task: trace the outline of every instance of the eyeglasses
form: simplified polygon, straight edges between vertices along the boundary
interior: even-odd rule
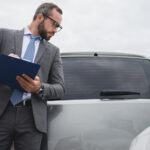
[[[45,14],[42,14],[53,22],[53,27],[57,29],[57,32],[61,31],[63,27],[60,25],[53,19]]]

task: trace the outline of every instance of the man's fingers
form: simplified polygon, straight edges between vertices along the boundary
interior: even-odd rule
[[[37,75],[35,78],[36,81],[39,81],[40,79]]]
[[[13,53],[11,53],[7,56],[9,56],[17,58],[21,58],[19,56]]]
[[[27,80],[19,76],[17,76],[17,80],[22,87],[26,87],[31,88],[31,84],[27,81],[25,81]]]
[[[23,78],[25,78],[28,82],[33,83],[33,79],[26,75],[27,74],[22,74]]]
[[[40,79],[37,75],[34,80],[28,76],[24,74],[21,76],[17,76],[16,78],[22,88],[26,90],[28,92],[34,92],[40,89],[41,86]]]

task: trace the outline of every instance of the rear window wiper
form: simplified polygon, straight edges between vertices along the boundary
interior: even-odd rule
[[[103,90],[100,92],[100,96],[116,96],[129,95],[140,95],[140,93],[138,92],[130,91],[116,90]]]

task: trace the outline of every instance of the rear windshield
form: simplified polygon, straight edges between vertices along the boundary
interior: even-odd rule
[[[66,92],[63,98],[64,99],[97,99],[101,98],[101,93],[104,89],[105,91],[110,90],[115,90],[119,91],[120,90],[125,91],[138,92],[141,94],[136,96],[132,95],[125,95],[117,97],[118,98],[146,98],[144,99],[150,98],[150,62],[147,60],[142,59],[138,59],[110,57],[77,57],[79,58],[73,57],[63,57],[62,59],[63,63],[65,80],[65,84]],[[110,96],[109,98],[114,98],[114,96]]]

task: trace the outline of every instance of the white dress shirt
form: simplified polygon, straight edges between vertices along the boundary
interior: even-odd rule
[[[27,48],[30,41],[30,35],[28,34],[32,34],[28,27],[27,26],[24,30],[24,34],[22,48],[21,58],[23,59],[25,53]],[[33,61],[34,62],[38,49],[39,48],[40,40],[36,40],[35,43],[35,52],[34,56]],[[31,98],[31,93],[24,93],[23,96],[23,100],[25,100]]]

